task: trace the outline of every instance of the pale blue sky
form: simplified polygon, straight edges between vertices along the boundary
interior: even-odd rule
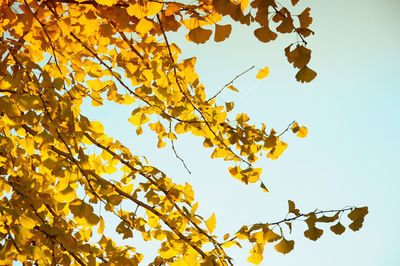
[[[215,211],[217,219],[217,233],[235,232],[243,224],[275,221],[285,217],[287,210],[287,199],[293,200],[301,210],[341,208],[345,206],[369,206],[369,211],[362,229],[355,233],[348,229],[342,236],[337,236],[327,229],[321,239],[315,242],[304,238],[305,225],[301,223],[294,224],[293,235],[288,237],[296,241],[295,249],[287,255],[278,254],[271,246],[265,248],[263,265],[317,265],[332,266],[336,265],[391,266],[400,265],[399,193],[400,147],[400,71],[398,66],[400,41],[400,1],[394,0],[376,1],[355,0],[322,1],[312,0],[298,2],[300,7],[311,7],[314,20],[311,28],[317,33],[309,41],[309,47],[313,50],[310,65],[319,75],[311,84],[300,84],[295,81],[295,71],[284,56],[283,48],[295,40],[295,35],[284,37],[270,44],[259,43],[250,28],[235,24],[230,39],[216,45],[213,41],[199,46],[186,42],[178,44],[186,57],[198,56],[197,71],[211,96],[236,75],[251,66],[270,67],[270,76],[260,81],[255,79],[257,71],[250,72],[235,83],[240,93],[226,92],[218,98],[218,102],[237,100],[234,113],[246,112],[257,126],[263,122],[281,132],[293,119],[308,127],[309,135],[305,140],[288,135],[284,138],[290,145],[279,160],[262,159],[257,165],[264,168],[262,177],[270,193],[262,193],[257,185],[247,186],[230,177],[226,167],[231,165],[221,160],[213,160],[209,158],[211,150],[202,149],[201,140],[186,135],[174,145],[193,173],[189,176],[168,147],[161,150],[156,149],[156,135],[135,136],[135,129],[127,120],[131,109],[97,108],[88,107],[84,111],[91,119],[103,121],[105,132],[118,138],[136,153],[145,155],[151,164],[156,165],[179,183],[188,182],[194,186],[196,200],[200,202],[199,212],[207,218]],[[233,248],[226,250],[235,259],[235,265],[251,265],[246,262],[250,246],[241,249]],[[130,243],[140,251],[150,252],[149,245]],[[182,42],[182,36],[170,35],[170,41]]]

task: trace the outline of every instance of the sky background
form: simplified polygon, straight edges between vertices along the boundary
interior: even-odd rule
[[[400,59],[399,45],[400,41],[400,0],[369,1],[352,0],[324,1],[311,0],[299,2],[299,13],[307,6],[311,7],[311,14],[314,20],[311,27],[317,34],[308,40],[312,53],[310,65],[318,74],[317,78],[309,84],[299,84],[294,78],[296,71],[287,61],[282,49],[296,40],[296,35],[280,36],[276,41],[267,44],[259,42],[253,35],[253,29],[234,23],[231,38],[221,43],[208,42],[204,45],[195,45],[184,40],[185,31],[169,35],[170,41],[178,43],[183,52],[182,58],[197,56],[197,71],[210,97],[239,73],[254,65],[260,68],[270,66],[270,75],[264,80],[256,80],[257,69],[248,73],[234,83],[239,93],[226,91],[217,98],[219,104],[235,100],[235,108],[230,117],[245,111],[254,124],[260,126],[261,122],[281,133],[291,121],[295,120],[309,129],[309,136],[303,140],[288,133],[282,139],[289,144],[288,148],[278,160],[273,161],[264,157],[255,165],[263,168],[262,178],[271,193],[263,193],[257,185],[245,185],[229,175],[227,168],[232,165],[219,159],[210,160],[211,150],[204,149],[200,139],[185,135],[174,145],[192,172],[190,176],[168,146],[160,150],[156,148],[157,138],[151,133],[136,136],[135,129],[127,120],[132,109],[110,106],[97,108],[85,106],[83,113],[93,120],[103,121],[106,133],[119,139],[135,153],[146,156],[149,162],[165,172],[178,183],[188,182],[193,186],[196,200],[200,203],[198,211],[206,220],[215,211],[217,220],[216,234],[234,233],[244,224],[276,221],[285,217],[288,209],[287,200],[293,200],[301,211],[308,212],[317,209],[340,209],[346,206],[369,206],[369,212],[360,231],[354,232],[349,229],[341,236],[336,236],[326,227],[323,236],[316,242],[306,239],[303,234],[306,229],[305,223],[299,222],[293,225],[293,235],[285,235],[296,242],[294,250],[286,255],[278,254],[271,245],[265,247],[263,265],[313,265],[335,266],[339,265],[388,266],[400,266],[399,224],[400,152],[400,71],[398,66]],[[246,246],[242,249],[232,248],[226,250],[235,260],[235,265],[252,265],[246,262],[251,247]],[[141,253],[150,254],[157,245],[129,240]]]

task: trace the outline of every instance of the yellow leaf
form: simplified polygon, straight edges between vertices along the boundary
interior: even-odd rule
[[[150,17],[155,15],[161,11],[163,7],[163,3],[148,1],[146,3],[146,9],[147,9],[145,14],[147,15],[145,16],[150,16]]]
[[[127,120],[130,122],[134,125],[136,126],[140,126],[145,123],[146,123],[151,120],[145,115],[145,114],[137,112],[131,117]]]
[[[265,67],[265,68],[259,70],[259,71],[256,77],[258,79],[262,79],[266,78],[269,74],[269,67]]]
[[[97,232],[99,234],[103,234],[105,227],[104,221],[102,217],[99,217],[100,221],[100,222]]]
[[[107,6],[111,6],[115,5],[118,1],[119,0],[95,0],[98,4]]]
[[[82,71],[77,71],[75,74],[75,80],[78,82],[83,82],[86,76],[86,72]]]
[[[307,128],[303,126],[299,128],[299,131],[296,135],[297,137],[304,138],[307,136],[308,132]]]
[[[263,256],[261,254],[257,253],[252,253],[250,257],[247,258],[248,263],[249,262],[257,265],[261,263],[263,259]]]
[[[19,217],[20,223],[21,225],[26,228],[31,229],[35,227],[37,223],[36,221],[24,214],[23,214]]]
[[[64,202],[70,202],[74,200],[75,196],[75,190],[69,185],[63,190],[58,192],[54,195],[54,199],[59,202],[63,203]]]
[[[208,230],[210,234],[215,230],[216,224],[216,220],[215,213],[213,213],[211,217],[205,222]]]
[[[248,6],[250,1],[248,0],[242,0],[240,3],[240,7],[242,12],[246,11],[245,10]]]
[[[238,89],[231,85],[227,86],[227,88],[233,91],[238,92],[239,92]]]
[[[289,253],[294,247],[294,241],[292,240],[289,241],[285,239],[282,239],[279,243],[274,246],[275,249],[279,252],[285,254]]]
[[[92,121],[90,122],[92,129],[95,131],[93,132],[99,133],[103,133],[104,131],[104,127],[101,123],[100,121]]]
[[[281,141],[278,143],[277,143],[275,147],[267,154],[267,158],[269,158],[273,160],[277,159],[284,151],[287,148],[288,144]]]
[[[147,19],[146,18],[142,18],[136,26],[136,32],[137,32],[142,35],[146,34],[147,33],[152,29],[153,25],[153,23]]]

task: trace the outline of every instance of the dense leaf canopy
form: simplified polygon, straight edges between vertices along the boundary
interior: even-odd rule
[[[293,121],[284,132],[278,133],[264,125],[257,127],[249,122],[249,116],[244,113],[231,117],[234,102],[218,105],[215,100],[224,89],[237,90],[232,84],[239,75],[214,95],[209,97],[195,70],[196,58],[181,59],[178,44],[168,42],[168,33],[185,27],[187,40],[198,44],[207,42],[213,34],[215,43],[223,41],[231,34],[232,26],[223,21],[232,21],[248,25],[257,24],[254,34],[261,42],[273,41],[281,34],[292,34],[297,41],[283,49],[287,59],[298,70],[296,80],[309,83],[317,74],[307,66],[312,56],[305,39],[312,34],[310,8],[296,15],[291,14],[290,8],[298,4],[298,0],[292,0],[287,8],[272,0],[200,0],[189,3],[173,1],[77,0],[1,0],[0,75],[0,242],[0,265],[19,261],[28,264],[95,265],[138,265],[144,258],[133,242],[131,246],[120,246],[104,233],[105,227],[111,227],[125,239],[137,232],[147,241],[159,241],[162,245],[153,259],[153,265],[225,265],[235,263],[229,256],[229,247],[247,241],[253,244],[248,261],[258,265],[262,261],[264,246],[271,242],[279,253],[289,253],[294,247],[294,241],[286,238],[284,231],[291,231],[291,222],[302,217],[309,229],[303,235],[316,241],[324,231],[316,226],[322,223],[332,223],[331,230],[336,234],[342,234],[346,229],[339,221],[345,211],[351,221],[350,229],[359,230],[368,211],[366,207],[301,213],[290,200],[288,216],[281,221],[243,226],[220,239],[213,235],[217,221],[214,213],[208,220],[198,214],[192,186],[175,184],[173,179],[113,138],[106,135],[101,122],[89,120],[80,110],[85,98],[99,108],[106,102],[132,106],[129,121],[139,136],[146,126],[157,135],[159,149],[170,144],[175,153],[174,142],[182,134],[188,133],[204,140],[204,147],[212,149],[212,158],[221,158],[231,162],[230,175],[246,184],[257,183],[267,193],[267,186],[260,180],[261,169],[252,166],[262,155],[276,160],[289,145],[281,140],[283,134],[290,131],[302,138],[307,136],[307,128]],[[117,224],[110,223],[98,212],[99,207],[117,218]],[[270,68],[262,66],[256,77],[266,78]],[[122,202],[135,207],[128,210],[121,207]],[[93,147],[102,152],[93,153]]]

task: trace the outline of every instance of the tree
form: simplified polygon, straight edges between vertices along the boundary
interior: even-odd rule
[[[284,134],[291,131],[300,137],[306,137],[307,129],[296,122],[291,123],[283,133],[250,124],[247,114],[238,114],[234,119],[229,117],[235,103],[229,102],[222,106],[217,104],[215,99],[226,89],[237,90],[232,84],[239,77],[254,67],[239,75],[211,97],[206,97],[206,91],[195,71],[195,58],[181,59],[179,46],[168,41],[168,32],[187,27],[187,41],[204,44],[214,32],[214,41],[222,42],[231,34],[231,24],[222,24],[223,17],[230,17],[233,21],[248,25],[259,24],[253,34],[262,42],[273,41],[280,34],[293,33],[299,40],[284,49],[287,59],[298,71],[295,78],[301,82],[310,82],[317,74],[307,66],[312,55],[304,40],[314,32],[308,28],[312,21],[309,7],[298,15],[292,15],[290,11],[273,0],[236,1],[222,0],[202,0],[192,3],[169,1],[68,0],[23,1],[5,0],[1,2],[2,34],[0,41],[1,64],[0,69],[0,190],[2,194],[0,209],[0,264],[10,264],[15,261],[31,264],[92,265],[96,264],[137,265],[144,257],[134,247],[118,245],[103,233],[106,226],[112,226],[95,209],[101,208],[115,216],[119,223],[114,229],[126,239],[138,231],[146,241],[158,241],[162,244],[154,259],[153,265],[233,265],[228,248],[246,241],[253,244],[248,261],[258,265],[262,260],[264,246],[271,242],[279,253],[288,253],[294,248],[294,241],[285,238],[284,231],[291,230],[291,222],[303,218],[309,227],[304,236],[316,241],[324,231],[316,226],[324,222],[332,224],[330,228],[337,235],[346,231],[340,220],[344,212],[351,221],[350,230],[360,230],[368,207],[352,208],[301,213],[290,199],[288,216],[280,221],[243,226],[236,232],[224,235],[222,241],[213,235],[216,224],[215,214],[206,220],[196,212],[198,206],[191,186],[176,184],[161,171],[111,137],[106,135],[100,122],[90,120],[82,114],[80,108],[84,99],[91,99],[92,105],[102,107],[104,100],[135,107],[129,119],[139,136],[146,125],[158,135],[158,148],[163,148],[169,142],[177,158],[184,162],[175,151],[174,142],[180,134],[189,133],[204,140],[204,147],[214,149],[211,158],[221,158],[231,162],[230,175],[244,183],[258,183],[262,190],[269,192],[260,177],[261,169],[252,166],[264,152],[269,159],[277,159],[288,145],[280,139]],[[259,70],[256,78],[264,78],[269,74],[268,67]],[[128,210],[119,207],[122,201],[136,207]],[[93,235],[102,235],[98,244],[91,241]],[[93,153],[91,147],[97,147],[102,153]],[[269,24],[277,24],[275,33]],[[122,177],[115,181],[116,172]],[[291,0],[293,7],[299,0]],[[138,209],[144,210],[144,215],[139,214]]]

